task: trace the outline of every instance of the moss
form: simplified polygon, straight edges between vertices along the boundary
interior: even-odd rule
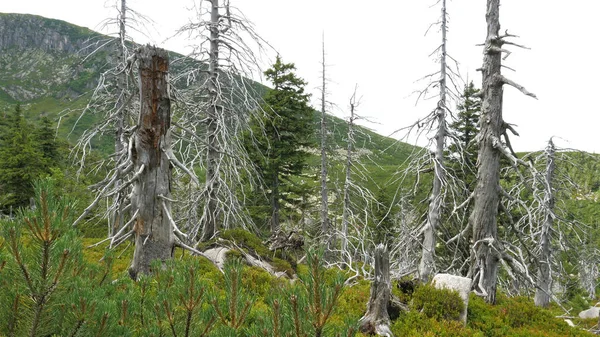
[[[263,245],[263,244],[261,239],[256,236],[248,231],[241,229],[233,229],[224,231],[221,235],[221,238],[227,240],[231,241],[243,248],[248,249],[252,253],[262,257],[267,257],[273,254]]]
[[[280,272],[284,272],[290,277],[292,277],[295,273],[295,272],[290,263],[289,261],[283,260],[279,258],[273,258],[271,262],[270,263],[274,268],[276,271]]]

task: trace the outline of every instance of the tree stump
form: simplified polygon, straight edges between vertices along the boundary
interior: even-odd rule
[[[393,337],[390,327],[390,320],[387,308],[390,300],[391,286],[389,267],[389,253],[385,245],[379,244],[375,250],[375,277],[371,285],[370,298],[367,304],[367,310],[365,314],[359,321],[359,328],[362,333],[366,334]]]

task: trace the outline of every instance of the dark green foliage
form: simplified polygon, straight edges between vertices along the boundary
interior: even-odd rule
[[[373,223],[372,225],[375,236],[375,242],[384,244],[392,239],[394,223],[393,217],[397,214],[398,206],[393,204],[390,196],[384,188],[380,188],[376,196],[376,202],[372,204]]]
[[[461,103],[457,107],[458,111],[456,121],[450,125],[455,141],[449,147],[449,151],[453,157],[461,157],[460,163],[454,163],[459,160],[450,161],[451,165],[456,171],[457,176],[466,183],[467,187],[471,192],[474,188],[477,156],[477,146],[475,142],[475,138],[479,131],[479,118],[481,111],[481,99],[479,95],[479,91],[471,81],[464,89],[461,99]]]
[[[298,186],[292,178],[302,173],[309,155],[305,149],[314,145],[312,136],[314,131],[313,118],[313,111],[308,104],[309,95],[304,92],[305,82],[294,74],[295,65],[283,63],[279,56],[271,68],[265,71],[265,75],[274,87],[266,92],[262,108],[265,116],[260,120],[252,120],[252,131],[246,134],[246,146],[265,184],[265,192],[270,204],[270,212],[263,215],[267,217],[271,217],[277,228],[279,225],[279,211],[287,209],[286,203],[294,202],[294,198],[289,192],[295,192],[298,196]]]
[[[31,134],[32,127],[27,123],[23,117],[20,105],[17,105],[9,117],[7,125],[6,133],[0,137],[2,141],[0,145],[0,186],[3,196],[0,202],[0,207],[5,210],[11,207],[21,207],[29,205],[29,201],[33,194],[33,181],[37,179],[47,170],[41,154]]]
[[[41,125],[35,130],[34,139],[44,161],[44,165],[50,174],[49,168],[60,166],[61,156],[59,150],[59,145],[55,138],[55,131],[49,118],[44,116],[41,120]]]
[[[464,307],[464,303],[457,292],[446,289],[438,289],[431,285],[420,285],[415,291],[412,298],[412,302],[411,306],[413,310],[420,312],[429,318],[433,318],[439,320],[458,320]]]

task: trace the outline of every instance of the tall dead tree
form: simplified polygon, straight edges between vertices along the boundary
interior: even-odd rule
[[[322,76],[321,99],[321,117],[320,130],[321,142],[320,146],[321,150],[321,208],[321,232],[325,239],[330,235],[329,214],[328,190],[327,183],[328,170],[327,165],[327,153],[326,149],[327,143],[326,107],[326,74],[325,51],[325,44],[323,36],[322,45]]]
[[[246,228],[253,228],[251,220],[242,208],[240,199],[248,192],[240,188],[248,185],[248,181],[257,176],[245,150],[242,133],[249,129],[250,114],[263,114],[260,104],[262,93],[256,90],[257,84],[249,79],[260,73],[257,53],[261,52],[263,40],[254,32],[252,23],[227,0],[198,1],[195,10],[196,17],[179,30],[179,34],[185,34],[193,43],[194,50],[188,55],[198,61],[187,68],[177,79],[187,84],[181,92],[182,115],[177,118],[177,127],[181,129],[182,141],[189,145],[181,155],[181,168],[199,166],[205,170],[204,186],[200,191],[192,190],[177,207],[182,210],[181,221],[185,221],[190,239],[207,240],[216,236],[221,228],[229,228],[236,225]],[[201,217],[196,219],[196,208],[202,208]],[[193,171],[189,170],[187,174],[196,182]]]
[[[434,112],[437,123],[437,129],[435,137],[435,149],[433,155],[433,162],[434,171],[432,191],[429,200],[429,205],[427,215],[427,221],[423,231],[422,254],[419,266],[419,276],[422,282],[428,282],[435,270],[435,252],[437,232],[441,225],[441,215],[443,203],[443,199],[442,188],[445,180],[444,153],[447,130],[446,117],[447,101],[447,19],[446,0],[442,0],[441,30],[442,36],[442,42],[440,48],[440,57],[439,61],[440,65],[439,80],[439,98],[437,106]]]
[[[537,287],[534,300],[536,306],[546,307],[550,304],[552,289],[551,290],[552,281],[552,275],[551,271],[552,259],[550,245],[551,245],[554,217],[555,198],[553,188],[553,183],[555,167],[555,157],[556,149],[551,138],[546,149],[546,164],[544,196],[544,206],[545,218],[541,230],[539,243],[540,249],[540,255],[538,261],[539,264],[537,276]]]
[[[174,228],[172,224],[170,211],[171,179],[171,163],[167,154],[171,149],[171,104],[168,85],[169,67],[169,59],[166,51],[155,47],[146,46],[140,48],[137,54],[139,65],[140,99],[141,104],[138,125],[133,139],[132,156],[135,173],[133,187],[132,205],[135,216],[134,222],[135,248],[132,263],[128,271],[135,280],[139,274],[149,274],[152,261],[157,260],[164,261],[172,258],[175,244]]]
[[[347,149],[346,153],[345,176],[343,196],[342,226],[341,235],[341,250],[342,260],[344,260],[348,250],[348,230],[350,219],[351,208],[350,197],[350,191],[351,179],[353,160],[352,156],[354,143],[354,123],[357,117],[355,115],[355,109],[357,105],[356,98],[356,89],[350,100],[350,116],[348,119]]]
[[[218,205],[217,194],[220,182],[219,177],[218,158],[221,154],[221,145],[218,139],[217,131],[220,117],[223,113],[223,108],[218,87],[219,51],[219,21],[221,18],[219,12],[219,0],[209,0],[211,5],[210,14],[210,22],[209,26],[210,38],[208,73],[209,78],[207,84],[209,103],[205,122],[207,127],[206,140],[207,144],[206,167],[206,197],[204,215],[204,226],[202,236],[202,241],[210,240],[216,233],[218,229]]]
[[[119,26],[119,42],[117,50],[118,59],[117,68],[117,93],[118,95],[115,107],[116,111],[115,129],[115,153],[117,156],[115,163],[115,169],[117,172],[117,179],[114,186],[119,189],[122,183],[123,170],[121,166],[126,159],[126,154],[127,140],[124,136],[124,132],[126,128],[126,103],[128,92],[127,68],[128,50],[126,43],[127,35],[126,31],[127,11],[127,7],[126,0],[121,0],[121,7],[118,18]],[[112,210],[113,214],[110,218],[112,231],[111,234],[117,232],[123,225],[124,216],[123,212],[125,205],[125,197],[126,191],[120,191],[115,195]]]
[[[536,97],[523,87],[503,76],[501,72],[502,64],[502,52],[508,53],[502,46],[506,44],[515,44],[504,40],[513,35],[499,35],[500,28],[499,17],[500,0],[487,0],[486,20],[487,24],[487,35],[485,43],[483,65],[481,69],[483,79],[482,90],[482,108],[480,120],[480,132],[477,138],[479,146],[477,182],[474,193],[474,206],[469,220],[473,229],[473,238],[474,242],[472,248],[474,255],[470,273],[473,277],[473,286],[477,294],[485,298],[487,303],[495,303],[499,263],[503,256],[504,249],[497,235],[497,222],[500,190],[500,157],[502,153],[508,152],[500,138],[504,135],[506,143],[508,143],[507,129],[513,131],[511,126],[502,119],[502,109],[503,85],[508,84],[515,87],[528,96]]]
[[[90,100],[75,124],[73,130],[85,114],[96,114],[101,115],[98,123],[91,128],[84,131],[76,146],[76,156],[80,161],[80,167],[79,174],[86,166],[86,158],[92,145],[99,137],[109,135],[114,138],[114,152],[109,159],[97,166],[107,166],[109,172],[106,179],[92,186],[96,193],[96,198],[73,224],[78,224],[89,216],[101,200],[107,200],[107,206],[104,213],[98,212],[108,219],[108,237],[115,237],[121,230],[127,220],[126,214],[131,207],[129,202],[130,186],[127,182],[131,179],[132,169],[130,154],[130,142],[132,135],[136,107],[139,103],[136,92],[135,71],[133,65],[135,56],[130,52],[131,42],[127,32],[131,29],[135,29],[151,21],[126,5],[128,0],[115,0],[115,7],[118,14],[115,18],[105,20],[102,28],[118,27],[114,37],[105,37],[91,40],[85,50],[91,50],[82,62],[92,59],[100,52],[106,51],[111,57],[106,69],[102,69],[96,88],[92,92]]]

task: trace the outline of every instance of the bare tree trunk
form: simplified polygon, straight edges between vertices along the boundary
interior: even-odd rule
[[[367,304],[367,310],[365,314],[359,321],[359,328],[362,333],[371,335],[375,334],[383,336],[393,336],[390,327],[390,320],[387,308],[390,301],[391,285],[389,267],[389,253],[386,246],[379,243],[375,249],[375,276],[371,285],[370,298]]]
[[[222,113],[223,109],[220,96],[220,91],[218,86],[219,52],[219,0],[208,0],[211,4],[210,39],[209,62],[209,79],[207,85],[210,103],[206,119],[207,129],[207,148],[206,175],[206,201],[204,219],[204,227],[202,237],[202,241],[206,241],[215,236],[218,230],[218,202],[219,178],[218,158],[220,155],[220,144],[218,138],[218,129],[219,117]]]
[[[497,238],[497,221],[499,197],[500,152],[495,147],[494,140],[498,140],[502,132],[502,107],[503,83],[499,79],[501,72],[501,52],[494,50],[501,47],[501,42],[499,38],[499,10],[500,0],[488,0],[486,16],[487,26],[487,35],[484,53],[482,93],[483,97],[480,124],[478,166],[477,182],[474,194],[474,206],[470,219],[473,231],[475,258],[472,270],[474,282],[479,289],[479,294],[483,296],[488,303],[496,303],[496,290],[499,256],[493,251],[493,246]]]
[[[323,37],[322,46],[322,79],[321,102],[321,131],[320,129],[321,137],[321,200],[322,198],[321,207],[321,231],[324,236],[331,234],[329,229],[328,208],[327,170],[327,158],[326,147],[327,141],[326,112],[326,75],[325,52],[325,45]]]
[[[547,307],[550,303],[552,287],[551,262],[552,258],[550,250],[551,235],[554,225],[554,213],[555,199],[553,189],[553,182],[555,166],[555,146],[550,138],[546,151],[546,173],[544,206],[545,210],[545,218],[542,230],[540,241],[541,252],[539,257],[538,280],[538,288],[535,295],[534,301],[536,306]]]
[[[347,254],[348,246],[348,229],[350,213],[350,197],[349,193],[351,177],[352,159],[352,155],[354,140],[354,129],[353,129],[355,117],[356,95],[356,89],[350,100],[350,117],[348,121],[348,138],[346,162],[346,168],[344,188],[343,201],[342,228],[341,248],[342,262]]]
[[[154,47],[146,46],[139,49],[137,57],[139,62],[140,84],[140,111],[138,127],[134,137],[134,148],[133,158],[136,172],[133,188],[132,204],[137,215],[134,223],[135,247],[133,259],[129,272],[132,278],[136,279],[139,274],[149,274],[152,261],[157,260],[165,261],[172,258],[174,245],[173,225],[170,221],[170,207],[171,165],[167,155],[171,147],[170,130],[171,116],[168,86],[168,77],[169,63],[167,51]]]
[[[118,68],[119,74],[117,77],[117,98],[116,107],[117,115],[116,120],[115,143],[115,148],[116,160],[115,164],[117,172],[115,187],[119,192],[114,196],[114,208],[112,217],[108,218],[112,221],[112,231],[109,236],[116,234],[123,225],[123,210],[125,201],[126,191],[119,191],[122,183],[123,170],[119,168],[125,159],[126,160],[127,154],[124,147],[125,140],[123,132],[125,128],[125,103],[127,92],[127,75],[126,71],[127,63],[126,34],[126,27],[127,11],[126,0],[121,0],[121,7],[119,21],[119,45],[117,49],[118,55]]]
[[[501,134],[509,146],[507,128],[516,133],[503,119],[502,114],[503,84],[507,84],[516,88],[526,95],[534,98],[538,98],[522,86],[504,77],[501,73],[502,52],[509,53],[501,47],[506,43],[504,39],[513,36],[506,33],[503,37],[499,35],[500,26],[499,17],[500,0],[487,0],[486,20],[487,24],[487,34],[484,50],[484,61],[481,69],[483,78],[482,91],[482,108],[480,120],[480,131],[477,137],[479,145],[477,182],[474,193],[474,207],[469,220],[473,230],[473,245],[474,257],[470,273],[476,293],[485,298],[486,302],[494,304],[496,300],[496,292],[498,268],[500,259],[504,256],[508,259],[502,244],[497,237],[497,221],[500,187],[499,183],[500,165],[500,154],[504,153],[515,160],[513,155],[509,153],[500,139]]]
[[[422,282],[428,282],[435,270],[435,259],[436,233],[441,224],[441,212],[443,200],[442,189],[445,174],[444,161],[444,151],[446,132],[446,96],[447,64],[446,60],[447,52],[446,45],[447,21],[446,0],[442,0],[442,20],[441,24],[442,40],[441,49],[439,89],[440,89],[438,105],[436,109],[436,116],[438,126],[435,139],[434,166],[434,172],[432,192],[429,201],[429,207],[427,217],[427,222],[423,234],[422,255],[419,267],[419,275]]]

